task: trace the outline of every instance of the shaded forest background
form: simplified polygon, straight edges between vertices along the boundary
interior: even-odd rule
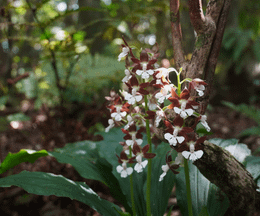
[[[124,62],[117,62],[117,56],[121,52],[122,36],[127,40],[129,44],[137,49],[144,48],[151,48],[157,41],[160,52],[159,66],[174,65],[170,23],[169,0],[54,0],[5,0],[0,2],[0,138],[0,163],[9,152],[17,152],[22,148],[50,150],[57,147],[61,147],[68,143],[83,140],[99,140],[103,138],[95,133],[103,130],[108,124],[109,114],[106,109],[105,98],[109,93],[111,89],[118,91],[121,86],[121,81],[124,76]],[[223,40],[215,77],[214,86],[208,109],[208,120],[213,133],[210,137],[237,138],[248,145],[251,150],[257,155],[260,151],[260,113],[259,109],[260,93],[260,2],[256,0],[249,1],[243,0],[233,0]],[[63,198],[29,195],[19,188],[0,188],[0,215],[45,215],[51,212],[55,215],[97,215],[95,212],[82,204]],[[51,172],[63,175],[74,180],[83,180],[71,166],[59,164],[54,159],[42,158],[34,164],[23,164],[14,168],[11,173],[17,173],[25,169]],[[190,59],[194,46],[196,35],[189,20],[187,1],[183,0],[181,4],[181,18],[183,43],[186,59]],[[111,198],[106,187],[94,181],[85,180],[96,191],[100,193],[103,198]],[[206,9],[207,0],[203,0],[203,4]],[[9,174],[5,173],[1,177]]]

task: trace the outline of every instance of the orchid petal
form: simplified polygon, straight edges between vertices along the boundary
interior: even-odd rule
[[[132,140],[126,140],[126,143],[127,145],[132,147],[134,143],[134,141]]]
[[[196,154],[192,153],[191,154],[189,159],[192,161],[195,161],[197,159]]]
[[[151,75],[155,72],[154,71],[150,69],[151,70],[147,70],[147,73]]]
[[[173,135],[169,133],[166,133],[164,136],[165,139],[169,141],[170,140],[173,138]]]
[[[199,151],[195,151],[194,154],[196,155],[197,159],[201,158],[203,155],[203,151],[201,150],[197,150]]]
[[[133,168],[132,167],[128,167],[126,170],[127,174],[130,175],[132,174],[133,170]]]
[[[148,79],[149,78],[149,74],[146,72],[145,71],[142,75],[143,80],[144,79]]]
[[[191,152],[185,151],[183,151],[182,154],[187,160],[191,154]]]
[[[124,169],[121,173],[121,177],[124,178],[128,177],[127,176],[127,171],[125,170]]]
[[[145,168],[148,163],[148,160],[146,160],[141,163],[143,168]]]
[[[176,139],[177,139],[179,143],[181,143],[186,139],[182,136],[177,136]]]
[[[190,117],[194,112],[194,110],[192,109],[185,109],[185,111]]]
[[[176,107],[174,107],[174,111],[178,114],[180,114],[180,113],[182,110],[180,108]]]
[[[160,176],[159,181],[162,181],[165,176],[166,176],[166,172],[163,172]]]
[[[143,141],[142,139],[137,139],[135,140],[138,145],[141,145]]]
[[[142,95],[136,95],[135,98],[137,102],[141,101],[142,99]]]
[[[123,117],[125,117],[127,113],[126,111],[122,112],[119,114]]]
[[[181,111],[180,114],[180,115],[182,118],[186,118],[187,116],[186,112],[185,111]]]
[[[134,170],[135,170],[139,173],[143,171],[143,168],[141,164],[137,163],[134,168]]]
[[[138,75],[140,75],[144,72],[141,70],[137,70],[136,73]]]

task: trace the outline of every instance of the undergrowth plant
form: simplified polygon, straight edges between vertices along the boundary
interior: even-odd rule
[[[49,152],[45,150],[37,151],[24,149],[15,154],[9,153],[0,166],[0,174],[9,170],[9,176],[0,179],[0,187],[7,187],[14,185],[21,187],[30,193],[41,195],[50,195],[63,196],[78,200],[88,205],[103,216],[127,215],[151,215],[155,216],[170,215],[174,206],[168,207],[168,201],[175,185],[178,205],[183,215],[206,215],[215,216],[224,215],[229,206],[229,201],[226,195],[216,186],[206,179],[192,163],[204,157],[203,151],[205,136],[211,130],[206,121],[206,116],[198,113],[199,103],[195,100],[203,95],[207,84],[201,79],[181,79],[181,72],[171,68],[160,68],[157,64],[157,48],[137,51],[135,56],[133,50],[125,41],[118,59],[125,58],[126,65],[123,89],[119,95],[112,90],[106,99],[110,102],[107,106],[111,113],[111,117],[108,121],[109,125],[102,134],[105,139],[98,142],[84,141],[68,144],[64,147]],[[117,205],[101,198],[87,185],[83,182],[76,182],[59,175],[55,175],[51,173],[22,171],[18,174],[12,175],[11,168],[25,161],[33,163],[36,159],[48,155],[54,157],[61,163],[70,163],[82,177],[99,181],[109,187],[111,195],[121,204]],[[245,144],[239,144],[237,139],[224,140],[220,139],[211,139],[210,142],[224,148],[228,151],[251,172],[256,182],[260,186],[259,158],[250,156],[251,152]],[[170,79],[170,73],[175,74],[177,78],[177,83],[173,84]],[[134,57],[140,54],[140,58]]]

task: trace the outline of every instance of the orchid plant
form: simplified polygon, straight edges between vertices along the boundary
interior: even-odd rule
[[[83,202],[102,215],[107,216],[145,216],[163,216],[167,210],[167,216],[171,215],[171,209],[167,209],[169,199],[174,186],[176,186],[176,198],[182,215],[194,215],[199,216],[204,215],[219,216],[225,214],[230,205],[228,197],[215,185],[202,175],[197,167],[192,164],[208,157],[204,135],[210,132],[206,115],[201,115],[198,110],[200,110],[199,97],[203,96],[207,83],[200,79],[181,79],[182,70],[178,71],[172,67],[168,68],[159,67],[157,63],[158,49],[145,49],[140,51],[140,59],[136,58],[132,49],[125,40],[118,60],[125,59],[125,76],[122,80],[123,88],[119,95],[112,90],[107,98],[108,103],[107,107],[111,112],[108,126],[101,134],[105,140],[95,142],[87,140],[68,144],[64,147],[52,150],[54,151],[21,149],[18,153],[9,153],[0,164],[0,174],[23,162],[34,162],[37,158],[45,156],[55,157],[58,162],[71,164],[83,178],[102,182],[109,188],[111,194],[120,204],[103,199],[84,182],[77,182],[60,175],[56,175],[52,173],[23,171],[19,173],[0,178],[0,187],[18,186],[33,194],[63,196]],[[210,142],[227,150],[252,173],[257,184],[260,188],[259,172],[257,167],[260,162],[259,158],[251,156],[251,151],[243,144],[239,144],[237,139],[224,140],[220,139],[211,139]],[[176,83],[171,83],[172,74],[176,76]]]
[[[155,137],[167,141],[172,149],[178,152],[177,157],[173,160],[167,156],[165,162],[166,164],[161,167],[163,171],[158,181],[162,181],[170,169],[175,174],[180,173],[176,170],[183,164],[185,168],[188,203],[190,214],[192,213],[188,165],[187,160],[194,161],[200,159],[203,155],[203,143],[207,137],[199,137],[196,133],[196,126],[200,122],[209,133],[210,129],[206,121],[206,116],[198,113],[199,103],[195,100],[199,97],[204,95],[203,91],[207,85],[204,81],[198,78],[181,80],[181,74],[182,70],[178,71],[174,68],[160,68],[157,63],[158,53],[149,49],[142,50],[140,53],[140,59],[136,58],[131,48],[124,39],[124,45],[122,45],[122,51],[118,57],[118,62],[125,58],[125,76],[122,81],[124,84],[124,90],[122,90],[120,95],[112,91],[109,97],[105,97],[109,102],[108,108],[111,114],[111,119],[108,120],[109,125],[106,129],[107,133],[112,127],[125,125],[121,130],[125,135],[121,143],[122,149],[120,156],[117,155],[119,164],[116,168],[117,172],[124,178],[130,177],[130,182],[131,192],[134,193],[132,175],[135,170],[138,173],[142,172],[147,166],[147,182],[146,195],[147,215],[151,215],[150,198],[152,171],[151,167],[152,161],[156,154],[152,152],[152,138]],[[175,73],[177,77],[177,84],[172,84],[169,76],[171,72]],[[144,141],[142,133],[146,131],[148,141]],[[135,208],[134,199],[132,199],[132,209],[135,216]],[[142,143],[149,143],[142,147]]]

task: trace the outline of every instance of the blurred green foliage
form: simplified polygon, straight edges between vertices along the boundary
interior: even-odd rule
[[[239,134],[241,136],[248,136],[253,135],[260,136],[260,109],[252,105],[248,105],[244,104],[236,105],[230,102],[224,101],[222,101],[222,104],[236,111],[241,113],[246,116],[255,121],[258,125],[257,127],[254,127],[246,129]]]
[[[92,103],[93,99],[104,102],[104,95],[109,94],[110,89],[114,88],[118,90],[120,81],[123,77],[124,65],[123,63],[118,62],[116,58],[98,55],[92,57],[88,54],[82,55],[73,68],[71,72],[72,74],[69,80],[69,83],[64,90],[64,97],[67,103],[77,102],[84,103]],[[39,108],[43,103],[51,106],[58,105],[59,92],[56,86],[56,80],[52,70],[51,63],[47,60],[40,63],[35,70],[29,77],[16,84],[19,91],[24,92],[28,98],[36,98],[35,105]],[[57,66],[59,73],[61,83],[65,86],[66,76],[70,71],[69,70],[70,65],[66,59],[59,59],[57,62]],[[94,57],[97,64],[93,66],[92,63]]]
[[[259,18],[260,10],[260,1],[256,0],[249,1],[243,0],[233,0],[226,28],[224,34],[222,45],[219,57],[219,63],[216,69],[216,88],[218,89],[222,99],[218,100],[228,100],[234,103],[256,103],[260,100],[259,96],[260,88],[260,16]]]
[[[93,1],[89,0],[52,0],[36,1],[18,0],[8,3],[4,1],[0,2],[1,12],[0,21],[2,26],[1,31],[0,64],[0,69],[3,75],[0,80],[0,96],[15,96],[17,92],[25,94],[26,98],[34,98],[38,109],[44,103],[50,106],[60,105],[62,99],[66,105],[73,102],[88,103],[103,101],[103,96],[108,94],[110,87],[119,88],[120,81],[124,75],[123,68],[123,63],[119,64],[116,57],[120,52],[120,44],[122,44],[122,34],[130,44],[139,47],[151,47],[156,41],[159,45],[161,58],[173,59],[173,52],[171,44],[169,2],[168,0],[97,0]],[[251,77],[253,69],[260,63],[260,20],[259,16],[260,4],[258,0],[249,1],[244,0],[240,1],[236,0],[232,7],[230,19],[224,36],[220,59],[220,66],[216,69],[219,73],[221,81],[229,79],[228,75],[232,69],[238,74],[245,70]],[[180,12],[183,36],[183,44],[186,55],[189,56],[193,49],[195,36],[189,20],[188,7],[186,3],[182,2]],[[30,77],[17,82],[14,88],[7,84],[7,79],[16,77],[26,72],[30,72]],[[260,78],[253,79],[253,85],[260,86]],[[7,97],[7,102],[1,103],[2,109],[9,101],[14,101]],[[221,84],[230,85],[226,81]],[[204,7],[207,1],[203,1]],[[173,67],[174,61],[170,61]]]
[[[94,102],[104,103],[104,96],[109,94],[109,90],[113,88],[117,90],[124,75],[124,63],[117,62],[117,56],[120,52],[121,37],[123,35],[129,39],[129,44],[133,43],[138,46],[143,43],[153,45],[157,34],[156,22],[158,15],[169,13],[169,4],[167,0],[161,1],[140,1],[136,0],[122,1],[118,0],[108,1],[104,0],[86,1],[81,0],[77,1],[72,0],[62,1],[55,0],[35,1],[20,0],[8,3],[4,2],[0,3],[2,12],[1,23],[6,27],[2,29],[2,46],[0,50],[7,57],[0,62],[0,67],[4,68],[2,80],[3,85],[1,95],[4,96],[1,104],[3,108],[8,102],[12,101],[7,95],[14,97],[17,93],[23,93],[26,98],[34,99],[36,108],[40,108],[43,103],[49,106],[65,105],[76,102],[90,104]],[[7,78],[14,78],[30,71],[30,76],[17,82],[14,88],[6,83]],[[6,91],[6,85],[10,89]],[[169,25],[164,27],[169,28]]]

